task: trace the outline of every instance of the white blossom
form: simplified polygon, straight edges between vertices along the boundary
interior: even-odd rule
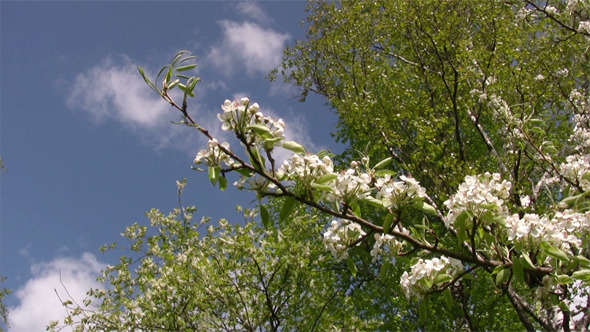
[[[220,145],[216,138],[209,140],[207,149],[199,151],[194,159],[194,163],[198,165],[204,162],[209,166],[221,166],[222,162],[227,165],[231,165],[231,160],[230,156],[225,153],[220,147],[221,145],[224,149],[229,150],[229,143],[225,142]]]
[[[443,256],[440,258],[435,258],[427,260],[421,259],[411,267],[410,273],[406,271],[401,275],[400,283],[405,294],[408,299],[414,296],[420,297],[425,293],[430,290],[433,280],[439,275],[446,274],[451,277],[455,277],[459,273],[463,271],[463,264],[458,260]]]
[[[373,258],[372,260],[375,261],[379,258],[380,253],[383,251],[383,247],[386,246],[391,254],[396,255],[403,246],[403,243],[395,239],[395,237],[389,234],[384,234],[376,233],[374,236],[375,242],[373,248],[370,253]]]
[[[534,214],[526,214],[521,218],[516,214],[506,218],[506,226],[508,241],[512,243],[519,243],[531,249],[537,249],[541,242],[549,242],[554,246],[563,250],[571,253],[572,246],[582,250],[582,243],[581,236],[587,234],[590,226],[590,212],[580,213],[570,209],[561,212],[557,212],[551,217]]]
[[[333,191],[326,193],[326,201],[339,203],[342,202],[350,202],[356,198],[361,199],[370,195],[370,191],[371,189],[369,185],[373,179],[366,173],[358,174],[356,170],[351,168],[338,174],[336,179],[330,184],[333,190]]]
[[[400,181],[393,181],[390,176],[387,175],[384,177],[376,179],[375,187],[378,191],[376,197],[384,202],[386,206],[392,206],[396,208],[399,208],[409,203],[414,200],[424,198],[426,195],[426,190],[413,178],[402,175],[399,177]]]
[[[495,174],[486,173],[478,176],[466,176],[464,182],[460,185],[456,194],[443,203],[450,210],[444,221],[447,228],[453,228],[454,223],[458,216],[465,212],[471,212],[474,216],[479,217],[484,213],[492,210],[495,214],[504,215],[507,211],[503,200],[509,197],[510,190],[512,185],[509,181],[502,180],[500,174],[494,173]]]
[[[348,248],[356,241],[357,241],[366,235],[359,224],[346,220],[333,220],[330,225],[330,226],[324,234],[324,245],[327,251],[331,253],[336,260],[340,261],[348,258]],[[360,242],[355,245],[359,246]]]

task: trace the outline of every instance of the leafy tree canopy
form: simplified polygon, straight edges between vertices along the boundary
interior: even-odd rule
[[[397,2],[387,1],[309,2],[308,38],[286,51],[283,66],[273,73],[302,88],[302,100],[311,92],[324,95],[341,117],[337,136],[351,147],[336,165],[328,152],[313,153],[297,142],[285,141],[285,122],[263,115],[258,104],[246,98],[222,103],[219,119],[223,130],[231,132],[239,143],[220,142],[190,117],[187,103],[200,79],[185,73],[194,68],[193,57],[182,51],[158,75],[159,88],[139,69],[147,84],[183,115],[186,123],[210,139],[206,148],[197,153],[195,165],[206,165],[211,183],[226,191],[230,172],[240,175],[234,186],[254,192],[261,205],[246,217],[260,216],[261,226],[253,220],[242,227],[223,221],[203,232],[191,220],[194,209],[180,209],[168,217],[154,210],[149,215],[154,236],[147,227],[133,225],[125,232],[139,258],[122,258],[120,264],[107,270],[102,279],[115,287],[106,291],[92,290],[87,304],[65,303],[73,312],[65,321],[82,329],[198,330],[203,329],[247,330],[402,329],[443,330],[587,330],[590,323],[590,233],[590,116],[590,49],[590,3],[582,1],[435,1]],[[291,158],[278,165],[273,156],[277,148],[294,152]],[[183,101],[175,101],[168,92],[177,87],[184,93]],[[85,309],[91,302],[99,305],[96,311]]]

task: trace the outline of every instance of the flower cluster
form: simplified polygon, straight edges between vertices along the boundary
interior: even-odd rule
[[[541,216],[534,214],[526,214],[521,218],[516,214],[506,218],[506,224],[508,237],[508,241],[521,244],[532,249],[536,249],[541,242],[548,242],[562,250],[571,251],[572,246],[582,250],[582,241],[579,235],[587,233],[590,226],[590,212],[580,213],[568,209],[562,212],[556,212],[552,219],[545,216]]]
[[[400,181],[393,181],[390,176],[386,175],[385,177],[377,179],[375,185],[378,191],[376,198],[382,201],[385,207],[393,206],[396,209],[408,204],[417,199],[423,199],[426,195],[426,190],[413,178],[402,175],[399,177]]]
[[[403,290],[407,298],[409,299],[413,296],[420,297],[425,293],[431,290],[434,280],[434,284],[448,282],[459,273],[463,271],[463,264],[458,260],[443,256],[440,258],[435,258],[427,260],[419,259],[411,268],[410,274],[406,271],[402,274],[400,282]]]
[[[510,193],[511,185],[510,181],[502,180],[500,174],[496,173],[493,174],[487,173],[475,176],[465,176],[465,182],[460,185],[456,194],[443,203],[450,210],[444,221],[447,228],[452,228],[458,216],[465,212],[469,212],[478,217],[489,211],[493,212],[499,215],[506,215],[506,208],[504,204],[504,199],[508,198]]]
[[[561,168],[562,175],[577,182],[583,191],[590,191],[590,156],[586,155],[571,155],[566,158],[566,163],[561,164],[560,168]]]
[[[285,161],[278,171],[281,176],[285,176],[289,180],[297,180],[306,183],[310,183],[317,180],[321,177],[328,174],[333,174],[334,168],[332,160],[327,155],[320,159],[317,155],[311,154],[307,154],[303,156],[295,153],[291,158]]]
[[[370,253],[373,259],[371,260],[376,261],[383,250],[384,244],[388,249],[391,254],[395,255],[401,250],[403,246],[403,242],[398,241],[395,237],[389,234],[384,234],[376,233],[374,236],[375,242],[373,248]]]
[[[339,174],[337,176],[329,186],[333,189],[325,195],[325,199],[330,202],[340,203],[341,202],[349,203],[355,199],[361,199],[370,195],[371,190],[370,186],[372,179],[370,175],[366,173],[361,173],[360,176],[356,168],[350,168],[345,171],[343,171]]]
[[[266,131],[269,135],[268,139],[275,139],[277,142],[285,138],[284,131],[286,127],[283,119],[275,120],[265,115],[259,111],[259,106],[257,103],[251,104],[249,98],[242,98],[238,101],[231,102],[230,100],[225,100],[224,104],[221,107],[224,113],[218,114],[218,118],[222,123],[222,130],[245,134],[250,134],[250,138],[252,138],[251,131],[247,132],[245,129],[252,125],[264,125],[268,130]]]
[[[194,160],[194,163],[198,165],[204,162],[209,166],[213,167],[217,166],[221,166],[222,162],[227,165],[231,165],[232,161],[229,155],[226,154],[220,147],[220,146],[229,151],[229,143],[225,142],[221,144],[214,138],[208,141],[208,149],[199,151]]]
[[[359,224],[346,220],[333,220],[328,229],[324,234],[324,245],[326,250],[330,251],[336,260],[340,261],[348,258],[348,248],[355,242],[366,235]]]

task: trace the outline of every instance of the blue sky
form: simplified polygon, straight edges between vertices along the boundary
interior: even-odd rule
[[[0,79],[0,155],[9,171],[0,177],[0,274],[9,278],[4,285],[14,291],[6,302],[10,309],[11,331],[42,331],[48,321],[64,314],[53,289],[65,294],[59,282],[59,275],[72,295],[82,297],[86,289],[93,286],[97,272],[125,252],[103,255],[97,249],[105,244],[121,241],[120,233],[134,222],[147,223],[144,213],[154,207],[167,212],[177,206],[176,181],[187,177],[188,183],[183,200],[185,205],[197,205],[199,216],[223,217],[238,223],[241,219],[235,212],[235,204],[247,205],[255,196],[230,188],[224,193],[212,187],[205,174],[190,170],[194,156],[206,141],[188,128],[169,123],[179,120],[179,115],[148,89],[137,72],[138,64],[153,75],[182,48],[199,56],[198,75],[203,79],[188,110],[200,124],[219,134],[220,124],[215,116],[224,100],[246,96],[260,104],[262,112],[285,120],[289,139],[298,140],[311,150],[340,149],[329,136],[335,129],[336,119],[321,99],[312,97],[304,104],[299,103],[295,88],[264,80],[267,73],[280,63],[283,48],[305,37],[300,23],[305,17],[305,1],[229,2],[0,2]]]

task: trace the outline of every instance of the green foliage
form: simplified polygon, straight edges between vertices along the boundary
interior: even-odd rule
[[[85,304],[99,305],[95,312],[66,301],[72,313],[64,322],[80,329],[167,330],[507,330],[546,330],[587,328],[590,316],[573,320],[573,316],[590,313],[590,305],[573,303],[575,298],[589,296],[589,271],[590,179],[589,76],[590,4],[585,2],[485,1],[449,1],[427,0],[408,2],[378,1],[309,2],[308,38],[287,51],[279,74],[302,89],[302,101],[310,91],[325,96],[341,117],[337,137],[351,146],[339,160],[348,160],[350,166],[335,165],[325,153],[313,154],[296,142],[285,141],[283,121],[264,116],[248,98],[222,104],[222,129],[232,131],[245,149],[243,158],[225,142],[221,144],[188,116],[187,101],[199,79],[181,73],[195,68],[186,52],[181,52],[157,75],[165,80],[160,90],[139,70],[148,85],[182,113],[187,123],[209,138],[208,148],[197,153],[195,164],[207,163],[211,184],[227,189],[226,173],[239,172],[238,188],[254,191],[261,207],[256,211],[245,211],[245,226],[232,226],[224,219],[214,226],[206,219],[192,224],[193,209],[179,209],[167,217],[155,210],[149,213],[150,227],[135,224],[124,232],[134,254],[106,270],[102,279],[111,288],[91,291]],[[278,169],[272,156],[276,147],[296,153]],[[185,92],[181,107],[166,92],[177,85]],[[256,223],[258,212],[263,225]]]
[[[130,330],[151,330],[198,331],[221,330],[276,331],[280,329],[310,331],[321,331],[334,329],[355,330],[372,329],[379,325],[376,316],[369,320],[359,318],[346,294],[353,282],[348,273],[334,273],[321,243],[316,235],[322,230],[317,218],[297,212],[279,229],[268,224],[264,229],[251,219],[256,211],[245,211],[246,222],[244,226],[231,225],[224,219],[215,225],[205,218],[196,223],[192,222],[194,207],[165,215],[154,209],[147,214],[150,221],[149,227],[135,224],[127,228],[123,235],[128,241],[133,255],[120,258],[120,263],[105,270],[100,280],[105,283],[106,289],[91,289],[85,308],[73,306],[71,302],[65,303],[72,311],[63,323],[74,325],[77,331]],[[58,331],[60,324],[54,323],[51,328]],[[122,249],[117,244],[106,250]],[[270,206],[271,217],[277,211]]]
[[[5,305],[3,299],[4,301],[4,298],[12,293],[10,289],[7,289],[2,287],[1,289],[0,287],[0,332],[4,331],[1,325],[6,325],[8,328],[8,310]],[[6,277],[4,277],[0,276],[0,283],[2,283],[6,281]]]
[[[455,240],[441,224],[437,213],[467,175],[496,172],[512,182],[511,196],[505,202],[523,215],[532,211],[521,206],[520,195],[530,195],[534,203],[534,212],[541,214],[555,209],[555,202],[567,198],[561,203],[574,208],[574,201],[585,205],[587,192],[576,190],[570,193],[541,189],[540,181],[549,172],[556,172],[567,155],[580,148],[569,145],[572,119],[575,114],[584,113],[570,93],[576,90],[588,92],[590,73],[588,53],[589,31],[581,29],[581,21],[588,20],[588,2],[548,1],[397,1],[378,0],[374,1],[315,1],[308,4],[307,39],[286,50],[282,66],[270,75],[272,79],[283,78],[301,89],[301,101],[311,92],[323,96],[339,115],[337,138],[350,145],[341,160],[356,160],[359,151],[373,159],[390,163],[388,168],[398,174],[407,174],[417,179],[430,195],[432,205],[420,201],[414,207],[431,216],[427,219],[404,208],[399,218],[415,238],[426,243],[434,242],[461,253],[461,245],[469,241],[475,247],[490,247],[502,241],[488,228],[481,227],[482,223],[504,225],[505,221],[491,213],[477,217],[466,212],[458,218],[453,232]],[[535,301],[522,285],[540,285],[539,276],[534,273],[545,257],[554,259],[553,266],[572,272],[566,267],[571,256],[545,242],[536,253],[523,251],[511,267],[474,273],[477,277],[462,281],[459,288],[450,288],[454,304],[438,294],[419,306],[421,314],[414,328],[443,330],[459,326],[471,330],[510,330],[523,328],[514,309],[501,289],[512,282],[527,299]],[[383,226],[386,234],[395,222],[392,211],[384,211],[381,203],[370,197],[363,200],[371,207],[362,211],[364,219]],[[583,270],[556,281],[563,284],[587,278]],[[409,269],[397,257],[394,269],[385,264],[383,269],[399,271]],[[432,316],[441,324],[431,326]],[[507,250],[523,250],[520,245]]]
[[[307,39],[286,50],[282,67],[276,70],[273,78],[282,73],[287,81],[300,87],[302,101],[311,92],[322,95],[338,113],[340,119],[337,137],[351,144],[347,154],[353,155],[355,150],[363,151],[374,159],[393,158],[393,170],[414,176],[428,191],[437,192],[434,197],[439,204],[452,194],[465,175],[483,172],[515,173],[516,184],[526,187],[543,175],[529,164],[537,164],[534,148],[524,142],[517,146],[511,145],[511,133],[504,128],[512,126],[499,113],[504,102],[517,119],[529,120],[524,129],[539,146],[546,141],[544,149],[561,150],[569,132],[569,114],[563,106],[571,103],[568,93],[573,87],[587,85],[589,68],[586,49],[585,35],[561,28],[559,19],[571,24],[565,14],[554,21],[534,11],[520,19],[517,14],[527,6],[526,1],[397,1],[315,1],[309,3],[309,11]],[[561,12],[566,12],[565,3],[552,4]]]

